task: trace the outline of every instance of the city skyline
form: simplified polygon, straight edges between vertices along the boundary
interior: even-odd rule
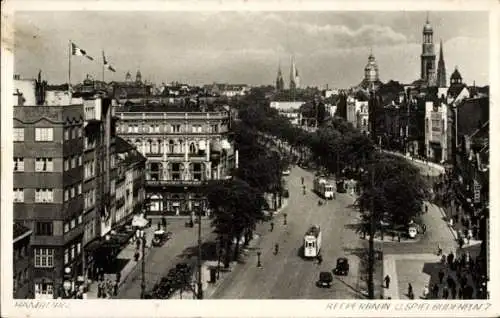
[[[48,81],[55,84],[67,82],[68,41],[71,40],[96,60],[72,58],[72,83],[81,82],[87,74],[101,80],[102,72],[101,50],[105,50],[108,61],[116,69],[116,73],[106,72],[106,81],[116,80],[123,81],[128,70],[133,76],[139,68],[144,78],[157,84],[176,81],[197,85],[215,82],[242,83],[253,85],[273,85],[279,62],[287,82],[291,55],[295,56],[296,64],[301,76],[301,86],[310,86],[346,88],[357,84],[363,79],[363,70],[371,50],[377,61],[382,81],[396,80],[407,84],[419,78],[422,30],[426,17],[426,12],[331,12],[192,12],[51,12],[16,12],[15,17],[15,73],[27,78],[34,78],[40,69]],[[435,54],[439,53],[439,42],[442,38],[448,79],[456,66],[467,84],[488,85],[489,72],[489,47],[488,16],[486,12],[458,12],[430,12],[429,19],[434,31]]]

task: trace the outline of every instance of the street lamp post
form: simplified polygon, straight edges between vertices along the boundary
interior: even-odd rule
[[[197,281],[198,289],[198,299],[203,299],[203,293],[202,274],[202,250],[201,229],[201,212],[202,211],[198,210],[198,283]]]
[[[145,247],[146,241],[145,232],[143,228],[141,228],[136,231],[136,236],[141,242],[141,293],[140,298],[143,299],[145,298]]]

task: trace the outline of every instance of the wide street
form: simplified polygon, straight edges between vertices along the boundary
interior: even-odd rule
[[[258,230],[261,237],[256,248],[252,249],[246,259],[245,264],[237,265],[229,277],[224,280],[211,297],[217,299],[327,299],[331,298],[344,299],[362,298],[356,289],[365,283],[358,281],[358,269],[359,259],[357,254],[362,243],[359,237],[349,225],[355,221],[357,213],[351,206],[354,200],[350,195],[337,193],[337,198],[322,206],[318,206],[318,196],[311,191],[313,179],[313,174],[295,166],[287,178],[290,195],[288,206],[280,214],[275,216],[275,226],[274,231],[270,232],[269,224],[265,223]],[[311,260],[302,259],[301,250],[304,235],[309,226],[314,224],[320,225],[323,233],[322,253],[323,262],[320,266]],[[331,288],[318,288],[315,284],[318,279],[320,271],[330,271],[335,267],[336,259],[344,256],[348,257],[351,269],[348,277],[336,277]],[[305,180],[307,194],[303,195],[301,187],[301,175]],[[257,267],[257,251],[261,252],[262,268]],[[279,246],[279,254],[274,256],[274,246],[277,242]],[[283,224],[283,213],[287,214],[287,225]]]
[[[187,259],[190,255],[186,255],[186,249],[192,249],[197,246],[197,226],[190,228],[184,227],[184,223],[188,219],[174,219],[169,221],[168,230],[173,232],[173,238],[160,247],[152,247],[145,260],[145,273],[146,291],[151,290],[155,283],[168,273],[168,271],[178,263]],[[117,298],[122,299],[139,299],[141,292],[141,260],[128,276],[123,284],[120,288]],[[202,220],[202,241],[213,239],[215,237],[210,226],[210,220]],[[155,221],[151,226],[156,226]],[[196,258],[191,257],[191,262]]]

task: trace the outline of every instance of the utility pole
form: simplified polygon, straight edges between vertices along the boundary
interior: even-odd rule
[[[142,234],[141,232],[142,239],[141,246],[142,244],[141,253],[141,299],[144,299],[145,297],[145,286],[146,288],[145,281],[145,253],[146,237],[144,229],[142,229]]]
[[[198,270],[198,277],[197,281],[198,289],[198,299],[203,299],[203,293],[202,272],[202,249],[201,228],[201,210],[198,210],[198,260],[197,264]]]

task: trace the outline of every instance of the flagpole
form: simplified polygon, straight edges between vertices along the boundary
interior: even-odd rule
[[[69,40],[68,61],[68,94],[70,97],[71,90],[70,88],[71,84],[71,63],[72,47],[71,43],[72,44],[71,40]]]
[[[102,53],[103,62],[102,60],[102,80],[104,84],[105,81],[105,67],[104,63],[105,65],[104,57],[105,59],[104,50]]]

